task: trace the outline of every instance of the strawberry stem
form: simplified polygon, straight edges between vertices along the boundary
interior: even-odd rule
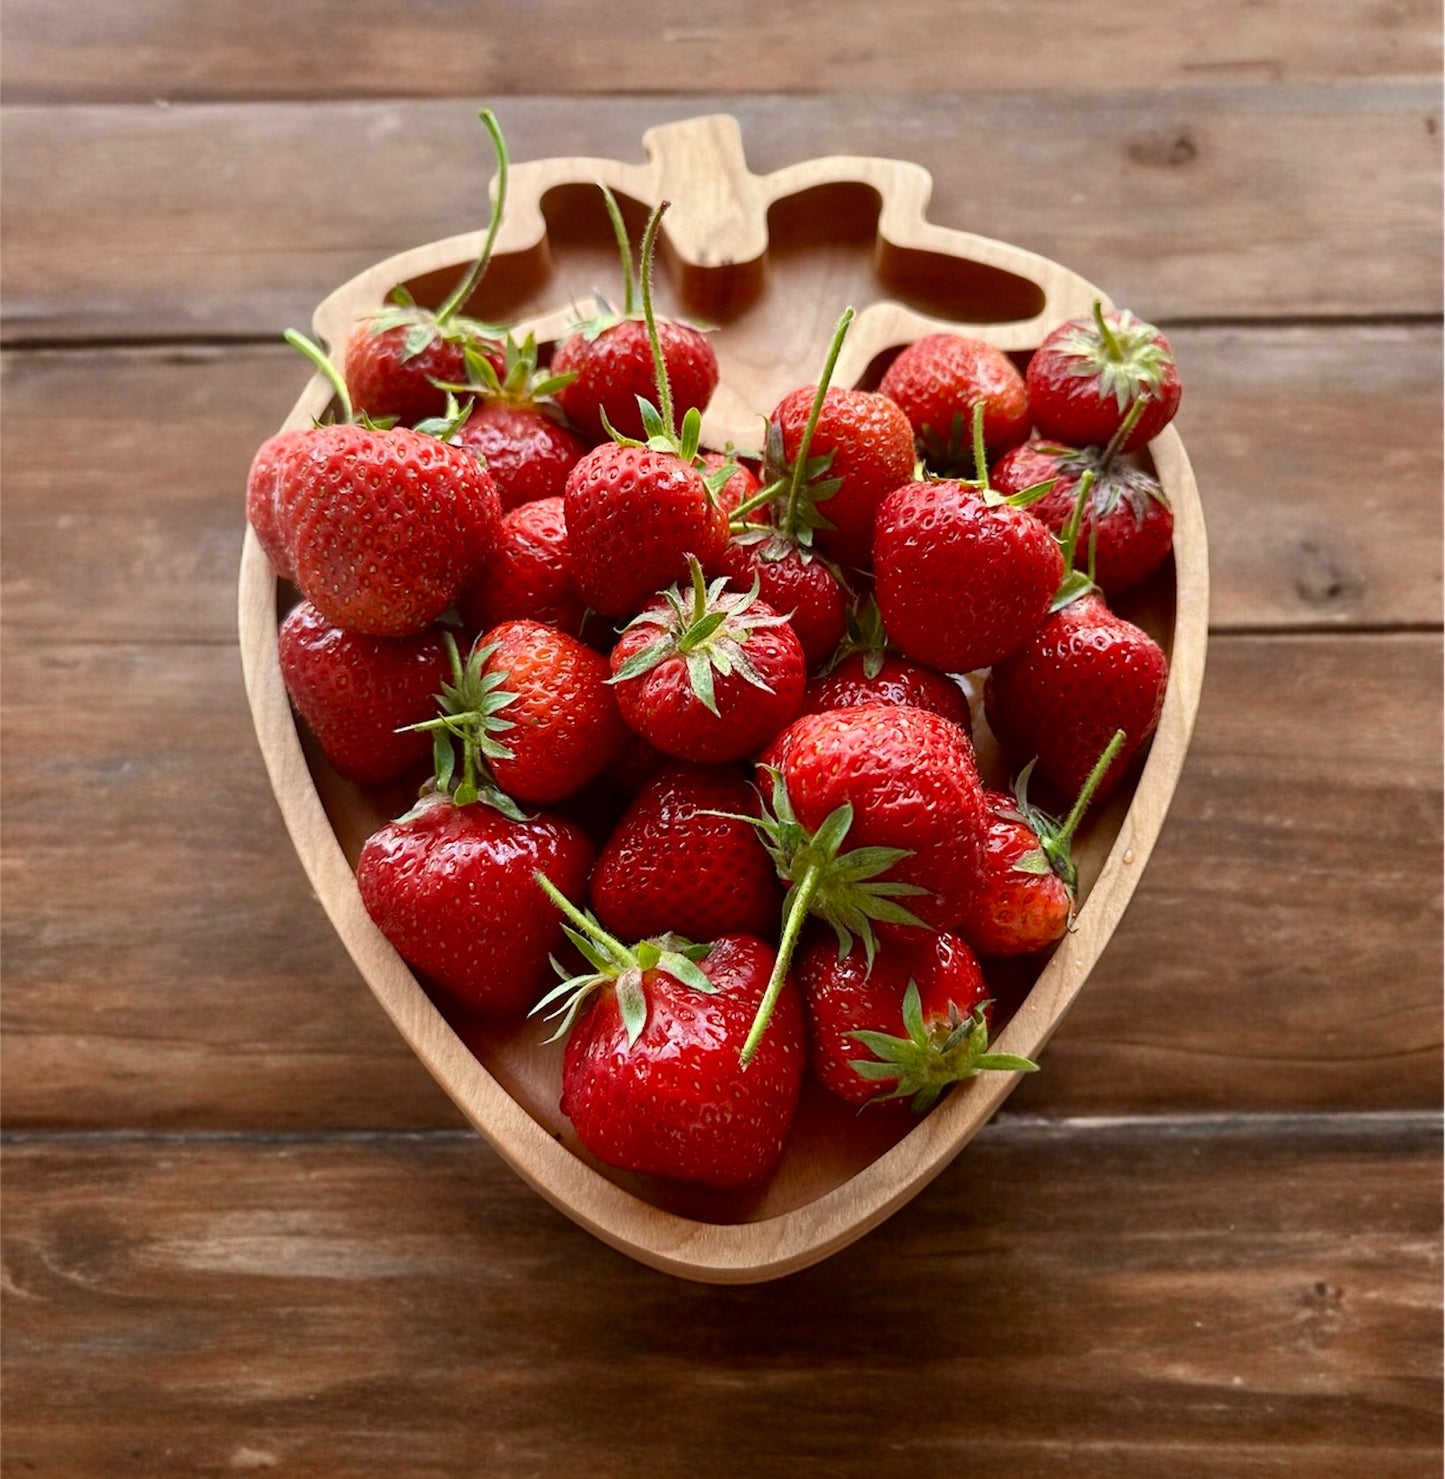
[[[785,981],[801,929],[810,912],[812,900],[822,880],[823,870],[819,864],[807,866],[802,876],[791,888],[785,906],[784,925],[773,969],[741,1052],[740,1061],[745,1069],[754,1057],[765,1033]]]
[[[617,200],[608,186],[603,183],[600,187],[618,248],[624,287],[624,299],[622,317],[631,318],[634,312],[635,284],[630,239]]]
[[[795,539],[798,531],[798,513],[810,447],[843,343],[854,316],[853,308],[847,306],[838,320],[819,382],[793,464],[784,516],[779,525],[779,531],[785,539]]]
[[[534,881],[569,922],[613,959],[620,969],[625,970],[637,964],[636,956],[628,947],[604,929],[595,918],[584,914],[556,888],[544,873],[539,870],[534,872]]]
[[[1106,446],[1100,458],[1100,470],[1106,470],[1110,466],[1141,417],[1146,406],[1153,398],[1150,392],[1146,389],[1133,400],[1127,413]]]
[[[1087,504],[1095,478],[1094,469],[1086,469],[1080,478],[1073,508],[1060,540],[1065,560],[1065,580],[1074,569],[1074,558],[1079,530],[1082,522],[1083,511]]]
[[[1092,314],[1100,339],[1104,346],[1108,358],[1116,362],[1123,361],[1123,349],[1119,339],[1107,322],[1103,312],[1101,299],[1096,298],[1092,305]]]
[[[643,313],[654,364],[658,397],[658,410],[668,434],[675,437],[679,433],[674,418],[673,404],[667,367],[663,356],[652,303],[651,284],[653,257],[659,224],[671,202],[664,201],[659,203],[650,216],[645,230],[641,248],[641,292]]]
[[[971,427],[972,449],[974,461],[974,480],[980,491],[986,494],[989,490],[989,470],[984,435],[985,402],[981,400],[973,404],[971,412]]]
[[[492,203],[488,229],[480,255],[436,313],[437,324],[444,326],[454,317],[476,289],[488,265],[499,229],[505,204],[508,178],[508,156],[502,133],[491,109],[483,109],[478,116],[491,137],[497,160],[497,189]]]
[[[1070,811],[1060,827],[1040,842],[1051,863],[1062,856],[1067,856],[1070,841],[1107,770],[1119,752],[1126,738],[1125,730],[1120,729],[1115,732],[1086,779]]]
[[[298,331],[288,328],[283,335],[286,343],[304,355],[324,376],[330,384],[344,414],[343,419],[347,424],[355,420],[355,414],[350,395],[344,377],[319,346]]]

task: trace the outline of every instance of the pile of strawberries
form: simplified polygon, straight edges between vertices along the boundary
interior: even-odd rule
[[[507,155],[490,113],[500,184],[482,257],[439,309],[420,308],[403,293],[354,331],[340,371],[291,335],[334,379],[336,419],[269,438],[251,466],[247,512],[262,549],[300,598],[279,629],[281,668],[296,709],[336,772],[365,787],[415,783],[419,800],[364,844],[357,884],[376,924],[437,997],[501,1022],[548,1014],[564,1038],[562,1109],[591,1153],[615,1166],[727,1188],[757,1184],[778,1164],[807,1071],[846,1102],[926,1109],[948,1085],[984,1070],[1035,1066],[988,1050],[991,995],[979,960],[1048,950],[1071,926],[1076,880],[1068,844],[1086,808],[1116,788],[1157,724],[1168,673],[1159,645],[1108,605],[1166,559],[1173,521],[1156,479],[1130,456],[1173,416],[1180,384],[1166,339],[1128,313],[1102,311],[1056,328],[1021,370],[984,341],[940,332],[901,349],[874,392],[830,384],[852,314],[844,312],[817,385],[797,386],[770,413],[757,449],[702,448],[698,428],[719,374],[707,335],[654,314],[649,277],[662,206],[649,219],[636,273],[619,210],[605,191],[625,270],[622,307],[545,348],[464,316],[504,211]],[[964,674],[981,682],[987,718],[1017,777],[1012,794],[986,789],[975,762]]]

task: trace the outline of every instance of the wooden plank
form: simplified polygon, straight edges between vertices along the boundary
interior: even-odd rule
[[[0,358],[8,425],[0,455],[8,527],[1,556],[7,626],[32,641],[233,642],[245,475],[254,449],[279,423],[308,376],[302,360],[282,345],[12,353]],[[1216,630],[1311,626],[1411,626],[1439,624],[1441,605],[1440,331],[1434,326],[1365,326],[1330,329],[1184,329],[1173,336],[1187,384],[1179,421],[1206,506],[1213,572],[1212,621]],[[84,405],[84,436],[54,435],[56,409]]]
[[[401,9],[377,0],[351,0],[343,20],[321,0],[259,0],[240,18],[222,8],[162,0],[55,7],[42,0],[7,0],[1,86],[12,103],[477,95],[490,99],[529,93],[658,93],[696,77],[723,93],[850,91],[930,93],[955,89],[1091,89],[1118,86],[1126,75],[1163,89],[1208,79],[1261,84],[1433,76],[1440,67],[1439,9],[1419,0],[1384,7],[1362,0],[1309,9],[1236,0],[1186,0],[1157,13],[1116,2],[1060,7],[1040,0],[950,14],[945,25],[931,0],[902,0],[889,6],[811,1],[783,9],[753,0],[727,0],[681,21],[640,5],[611,5],[604,27],[586,0],[552,0],[541,6],[506,0],[480,8],[423,0]]]
[[[4,654],[0,739],[5,748],[4,1115],[10,1126],[275,1128],[455,1125],[459,1117],[389,1028],[311,898],[269,797],[230,649],[204,644],[10,643]],[[1012,1103],[1042,1113],[1435,1107],[1440,1101],[1440,640],[1431,634],[1216,638],[1193,749],[1163,835],[1130,909],[1074,1011]],[[54,714],[83,694],[96,721],[59,726]]]
[[[876,1473],[880,1454],[907,1474],[1051,1475],[1062,1471],[1214,1479],[1286,1474],[1416,1476],[1440,1464],[1439,1127],[1431,1117],[1157,1128],[1105,1123],[998,1123],[894,1219],[828,1262],[768,1287],[712,1288],[675,1282],[616,1255],[533,1197],[478,1141],[449,1135],[328,1141],[62,1140],[11,1145],[5,1157],[5,1467],[16,1474],[206,1474],[271,1469],[291,1475],[645,1475],[822,1472],[848,1479]]]
[[[807,98],[706,93],[654,98],[513,98],[499,114],[517,160],[583,153],[638,160],[646,127],[719,110],[739,116],[751,167],[759,173],[830,152],[914,159],[935,175],[934,220],[1005,240],[1063,261],[1148,318],[1187,318],[1438,313],[1441,208],[1438,87],[1423,83],[1188,87],[1167,91],[943,93],[928,124],[912,97],[834,93]],[[5,331],[10,340],[265,335],[308,321],[311,307],[334,286],[393,251],[480,226],[489,156],[470,101],[10,108],[4,120],[10,206],[3,219]]]

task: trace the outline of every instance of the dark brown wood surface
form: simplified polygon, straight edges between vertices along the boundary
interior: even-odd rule
[[[329,4],[65,6],[6,0],[3,9],[3,611],[0,615],[3,1000],[4,1471],[16,1474],[734,1475],[738,1472],[1411,1476],[1440,1472],[1441,732],[1440,15],[1422,3],[1083,5],[762,7],[749,0],[650,18],[642,7]],[[234,616],[245,468],[306,377],[277,338],[335,284],[383,254],[479,224],[488,167],[475,109],[495,105],[516,159],[587,153],[639,159],[644,128],[710,110],[736,114],[754,170],[839,151],[918,159],[935,177],[933,218],[1057,256],[1172,331],[1188,386],[1180,417],[1210,524],[1214,630],[1196,738],[1169,821],[1128,915],[1038,1074],[942,1178],[881,1228],[821,1266],[760,1289],[703,1289],[650,1272],[603,1247],[534,1197],[471,1132],[386,1023],[310,895],[267,788],[241,689]]]

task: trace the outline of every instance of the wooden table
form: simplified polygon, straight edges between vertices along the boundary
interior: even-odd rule
[[[648,20],[641,5],[198,4],[5,0],[4,1181],[6,1471],[17,1475],[728,1475],[753,1474],[1423,1475],[1440,1471],[1441,744],[1440,15],[1422,0],[1286,8],[1235,0],[989,7],[720,4]],[[493,105],[517,159],[585,153],[636,159],[648,125],[711,111],[735,114],[755,170],[835,151],[916,159],[935,175],[933,217],[1062,259],[1173,335],[1188,385],[1180,420],[1209,516],[1215,599],[1209,668],[1195,744],[1167,828],[1123,926],[1037,1075],[940,1179],[877,1232],[823,1264],[773,1285],[721,1289],[672,1281],[608,1250],[532,1195],[470,1130],[392,1032],[309,895],[267,787],[241,689],[233,612],[246,466],[307,375],[278,337],[334,285],[388,252],[477,226],[487,165],[473,114]]]

